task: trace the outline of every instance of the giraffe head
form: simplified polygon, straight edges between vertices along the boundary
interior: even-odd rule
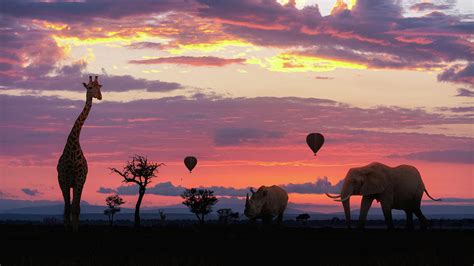
[[[102,95],[100,90],[102,86],[102,85],[99,84],[98,80],[98,76],[95,76],[95,80],[93,82],[92,77],[93,76],[89,76],[89,84],[83,83],[84,86],[87,90],[87,95],[90,95],[95,98],[99,100],[103,99],[102,98]]]

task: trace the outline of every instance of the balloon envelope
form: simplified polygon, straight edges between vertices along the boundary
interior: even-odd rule
[[[184,159],[184,163],[188,170],[191,172],[197,164],[197,159],[193,156],[189,156]]]
[[[315,156],[324,143],[324,139],[325,140],[323,135],[319,133],[310,133],[306,138],[307,145],[310,147],[314,154]]]

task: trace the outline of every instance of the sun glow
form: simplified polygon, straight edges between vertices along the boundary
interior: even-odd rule
[[[68,36],[54,35],[52,37],[56,42],[60,46],[65,46],[69,45],[74,46],[85,46],[99,44],[114,43],[118,43],[129,44],[136,41],[144,41],[149,39],[152,37],[148,33],[144,32],[137,32],[132,36],[122,36],[115,33],[117,32],[107,32],[104,37],[86,38],[72,37]]]
[[[353,69],[364,69],[368,68],[364,65],[350,62],[346,62],[316,57],[293,54],[287,54],[283,53],[264,60],[257,60],[253,59],[247,60],[247,64],[256,64],[266,68],[271,71],[284,72],[325,72],[334,70],[338,68]]]
[[[64,29],[69,29],[69,25],[64,23],[54,23],[46,21],[40,20],[35,20],[31,21],[37,26],[52,30],[59,31],[66,30]]]
[[[209,43],[182,44],[178,44],[176,48],[171,48],[166,51],[172,54],[182,54],[186,52],[195,51],[203,52],[207,53],[225,50],[226,48],[233,47],[249,47],[253,46],[251,43],[236,39],[234,40],[228,39],[226,40],[220,40],[215,42]]]

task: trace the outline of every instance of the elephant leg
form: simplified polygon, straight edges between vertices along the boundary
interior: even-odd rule
[[[363,229],[365,225],[366,217],[367,219],[368,212],[374,199],[373,197],[366,196],[362,197],[362,198],[360,211],[358,229]]]
[[[414,226],[413,225],[413,212],[410,210],[405,210],[406,216],[406,228],[409,230],[413,230]]]
[[[420,221],[420,228],[423,230],[427,229],[428,223],[428,221],[424,215],[422,214],[421,209],[417,208],[419,209],[414,210],[414,214],[417,216]]]
[[[388,204],[382,202],[382,209],[387,226],[389,230],[393,230],[394,229],[392,217],[391,206]]]
[[[351,229],[351,220],[350,203],[350,199],[346,199],[348,200],[342,202],[345,214],[346,222],[348,230],[349,229]]]

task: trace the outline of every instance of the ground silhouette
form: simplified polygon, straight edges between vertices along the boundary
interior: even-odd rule
[[[2,265],[258,265],[362,265],[366,266],[377,265],[471,265],[474,260],[474,249],[470,244],[474,236],[474,230],[445,230],[409,231],[400,228],[390,233],[384,229],[367,229],[363,233],[356,230],[327,228],[293,227],[263,227],[246,223],[225,225],[215,224],[198,225],[194,222],[186,225],[182,222],[163,226],[142,226],[139,230],[129,226],[117,226],[110,228],[104,221],[104,225],[82,225],[80,235],[63,231],[60,225],[12,225],[0,224],[0,234],[5,244],[2,250],[1,261]],[[75,253],[80,248],[81,254]]]

